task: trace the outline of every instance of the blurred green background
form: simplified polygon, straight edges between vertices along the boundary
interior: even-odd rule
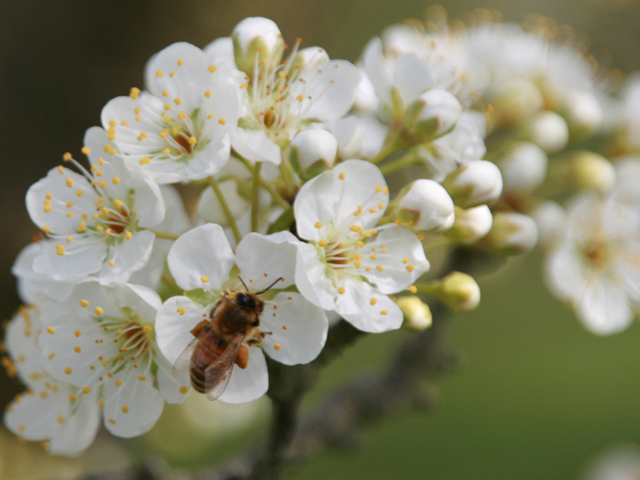
[[[547,295],[540,278],[540,255],[512,262],[497,274],[482,280],[483,302],[478,311],[458,317],[453,325],[452,342],[464,354],[459,370],[441,381],[442,404],[435,414],[408,413],[386,420],[368,432],[360,448],[326,454],[289,473],[288,479],[363,479],[401,477],[408,479],[575,479],[594,454],[618,442],[640,443],[640,337],[637,325],[620,335],[602,339],[586,333],[569,312]],[[0,1],[0,87],[1,201],[4,227],[0,257],[0,310],[8,319],[19,303],[9,269],[17,253],[36,232],[25,211],[24,198],[27,188],[59,163],[62,152],[79,152],[85,128],[98,124],[101,107],[110,99],[142,84],[142,69],[148,56],[175,41],[188,41],[202,47],[218,36],[228,35],[237,22],[246,16],[265,15],[277,21],[286,39],[303,38],[303,46],[320,45],[333,57],[355,61],[367,40],[391,23],[422,15],[430,3],[421,0],[189,1],[65,1]],[[628,73],[640,67],[640,0],[577,0],[507,1],[451,0],[443,4],[454,18],[477,8],[496,8],[509,20],[519,21],[528,13],[541,13],[588,35],[597,58]],[[248,415],[254,425],[247,436],[216,439],[212,433],[194,435],[191,444],[178,434],[180,410],[173,408],[146,440],[121,443],[131,452],[149,452],[160,448],[183,466],[203,465],[209,458],[217,458],[263,434],[264,417]],[[44,460],[38,447],[26,447],[0,431],[0,479],[71,478],[94,462],[95,454],[74,461]],[[325,391],[384,361],[384,353],[407,334],[398,332],[366,339],[325,372],[316,399]],[[0,376],[0,406],[4,406],[22,388],[14,381]],[[100,445],[101,452],[120,458],[116,451]],[[170,441],[182,442],[180,452]]]

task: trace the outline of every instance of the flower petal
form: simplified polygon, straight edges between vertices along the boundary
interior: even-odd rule
[[[234,254],[221,226],[213,224],[206,224],[195,228],[179,237],[175,242],[168,255],[168,266],[178,285],[186,291],[202,288],[214,290],[218,290],[229,277],[229,273],[234,263]]]
[[[236,404],[249,402],[257,399],[261,397],[267,392],[269,383],[267,367],[263,352],[260,348],[253,347],[248,349],[250,353],[247,368],[241,369],[236,365],[233,366],[233,370],[227,388],[219,398],[219,400],[225,403]]]
[[[182,403],[186,398],[191,389],[189,373],[188,369],[174,372],[172,366],[167,359],[160,355],[156,357],[156,362],[158,366],[157,375],[159,391],[167,402],[173,404]]]
[[[403,314],[395,302],[366,283],[347,278],[344,283],[345,293],[338,296],[335,309],[343,318],[362,331],[377,333],[397,329],[403,324]]]
[[[153,247],[155,236],[151,231],[145,230],[133,233],[129,240],[124,239],[119,242],[112,245],[108,254],[109,260],[115,262],[113,266],[106,262],[102,264],[101,270],[98,274],[98,278],[103,285],[126,282],[131,277],[132,273],[144,267],[150,258]]]
[[[77,281],[86,276],[98,272],[106,260],[108,247],[106,242],[87,243],[79,241],[75,241],[70,243],[65,246],[64,254],[60,255],[57,248],[58,242],[53,241],[51,242],[43,242],[44,245],[42,254],[34,259],[33,266],[35,272],[42,274],[56,281]]]
[[[290,232],[283,231],[270,235],[262,235],[255,233],[251,233],[244,237],[238,246],[236,252],[236,261],[244,281],[251,290],[261,290],[267,287],[279,278],[284,279],[273,286],[277,289],[283,289],[295,283],[296,258],[298,247],[301,242]]]
[[[153,375],[145,375],[143,380],[136,378],[136,373],[130,368],[106,380],[104,398],[104,412],[105,426],[112,434],[120,437],[129,438],[146,433],[155,425],[163,409],[164,401],[159,391],[153,387]]]
[[[291,292],[280,292],[272,302],[266,303],[261,322],[261,330],[273,333],[265,337],[262,343],[264,351],[272,358],[281,363],[288,365],[305,364],[315,359],[323,349],[326,341],[328,329],[328,321],[324,310],[315,306],[306,300],[299,294]]]
[[[298,254],[296,262],[296,273],[295,275],[296,285],[301,294],[309,301],[325,310],[333,310],[335,307],[335,297],[337,293],[337,288],[326,275],[326,265],[320,260],[318,252],[314,246],[309,244],[303,244],[298,247]]]
[[[369,266],[369,271],[363,274],[383,293],[387,294],[396,293],[406,289],[418,278],[429,269],[430,265],[426,258],[422,244],[414,233],[404,227],[394,227],[380,231],[374,242],[367,242],[362,250],[363,256],[361,262],[366,271]]]
[[[270,140],[264,131],[260,130],[251,130],[238,128],[232,140],[232,146],[239,154],[248,160],[254,162],[267,161],[279,165],[281,161],[281,149],[277,144]]]
[[[388,190],[383,175],[377,167],[369,162],[358,160],[349,160],[338,165],[332,170],[325,172],[305,184],[300,190],[294,204],[295,215],[298,234],[304,239],[319,241],[327,232],[348,230],[350,225],[359,225],[364,228],[375,226],[383,215],[388,203]]]
[[[196,325],[204,319],[202,314],[206,313],[204,308],[187,297],[183,296],[178,296],[171,298],[165,302],[158,312],[155,326],[157,343],[162,353],[171,365],[174,365],[178,358],[194,339],[194,337],[190,332]],[[184,307],[184,313],[181,312]]]

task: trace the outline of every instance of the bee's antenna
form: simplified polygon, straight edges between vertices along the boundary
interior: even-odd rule
[[[247,286],[243,280],[240,276],[239,274],[238,277],[241,282],[245,288],[246,292],[247,291],[249,290]],[[269,288],[271,288],[270,286]]]
[[[259,292],[254,293],[257,295],[264,293],[269,290],[280,281],[285,279],[282,277],[281,277],[276,280],[270,285],[265,289]]]

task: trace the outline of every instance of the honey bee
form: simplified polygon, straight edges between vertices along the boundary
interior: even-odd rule
[[[255,293],[250,292],[240,277],[240,280],[247,291],[235,291],[226,293],[216,302],[209,315],[209,319],[202,320],[190,332],[195,338],[179,356],[174,366],[174,370],[181,370],[188,366],[190,373],[190,380],[194,389],[201,393],[205,393],[210,400],[215,400],[225,391],[230,379],[234,364],[243,370],[247,367],[249,359],[249,349],[243,343],[250,345],[260,344],[263,338],[271,333],[259,331],[260,318],[264,308],[264,301],[258,296],[271,288],[282,279],[278,279],[265,289]]]

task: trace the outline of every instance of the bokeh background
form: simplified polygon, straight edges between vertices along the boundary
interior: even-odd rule
[[[620,335],[599,339],[581,328],[571,313],[547,294],[541,281],[539,253],[508,262],[499,272],[481,280],[483,302],[477,311],[456,318],[451,339],[463,355],[458,371],[440,380],[441,406],[429,415],[413,412],[388,419],[368,431],[359,446],[323,455],[289,473],[288,479],[365,479],[392,478],[446,480],[577,479],[594,456],[615,445],[640,442],[640,330],[637,325]],[[98,124],[101,107],[112,97],[128,93],[131,86],[142,86],[143,65],[150,55],[175,41],[187,41],[202,47],[217,37],[228,35],[236,23],[246,16],[268,16],[278,23],[286,39],[303,38],[303,46],[320,45],[333,57],[356,61],[366,41],[389,24],[408,18],[421,18],[429,3],[423,0],[214,0],[129,0],[91,1],[1,0],[0,7],[0,210],[2,217],[0,239],[0,315],[8,319],[19,305],[10,268],[17,253],[37,232],[29,220],[23,203],[27,188],[60,162],[63,152],[79,152],[85,129]],[[47,458],[39,446],[21,444],[0,428],[0,480],[74,478],[89,468],[123,465],[141,455],[157,452],[179,468],[197,468],[225,457],[261,436],[269,403],[229,410],[194,400],[185,408],[168,408],[166,417],[142,440],[115,443],[105,438],[85,456],[72,461]],[[454,18],[478,8],[497,8],[506,20],[519,21],[531,13],[543,14],[586,34],[598,59],[625,72],[640,70],[640,0],[451,0],[441,3]],[[325,372],[310,405],[320,400],[326,391],[384,363],[386,352],[407,333],[399,332],[365,339]],[[17,382],[0,374],[0,407],[4,407],[21,388]],[[227,418],[245,425],[244,434],[231,433]]]

